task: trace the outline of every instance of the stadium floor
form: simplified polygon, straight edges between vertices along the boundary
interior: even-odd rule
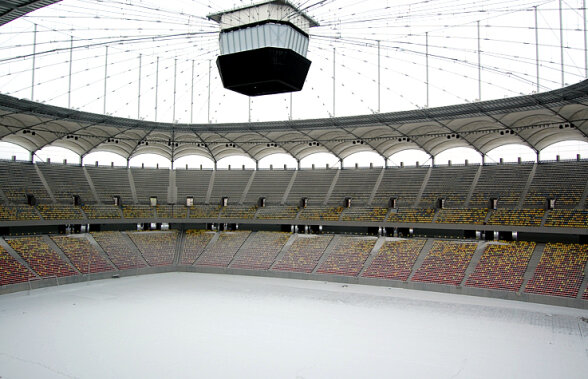
[[[198,377],[239,378],[250,377],[283,378],[356,378],[360,377],[473,378],[517,377],[522,378],[582,378],[588,371],[588,321],[588,311],[520,302],[392,288],[297,280],[187,273],[169,273],[81,283],[0,296],[0,378],[179,378]]]

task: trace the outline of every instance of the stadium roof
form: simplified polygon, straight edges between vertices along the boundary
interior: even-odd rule
[[[49,5],[60,2],[62,0],[38,0],[34,1],[28,0],[0,0],[0,26],[5,24],[18,18],[28,13]]]
[[[285,121],[223,124],[182,124],[150,122],[89,113],[37,103],[0,94],[0,141],[13,143],[33,152],[48,146],[64,147],[84,156],[93,152],[101,151],[117,153],[128,159],[144,153],[158,154],[173,161],[188,155],[204,156],[216,161],[232,155],[246,155],[257,161],[274,153],[286,153],[298,160],[315,153],[330,152],[341,160],[357,152],[372,151],[384,157],[409,149],[420,149],[432,156],[455,147],[469,147],[483,155],[497,147],[510,144],[524,144],[537,152],[554,143],[570,140],[588,141],[588,79],[572,86],[549,92],[511,98],[435,108],[347,117]]]

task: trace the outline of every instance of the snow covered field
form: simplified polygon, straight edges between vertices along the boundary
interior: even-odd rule
[[[0,378],[7,378],[386,378],[395,377],[416,378],[585,378],[588,371],[588,324],[580,319],[588,316],[588,311],[482,298],[389,288],[294,280],[187,273],[171,273],[83,283],[0,296]]]

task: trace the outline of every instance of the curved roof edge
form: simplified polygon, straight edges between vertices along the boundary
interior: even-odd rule
[[[588,79],[573,85],[543,93],[480,102],[396,112],[327,118],[281,121],[230,123],[201,124],[165,123],[132,119],[117,117],[86,112],[40,103],[14,97],[8,95],[0,94],[0,109],[19,112],[77,122],[101,123],[116,127],[133,128],[153,130],[190,130],[198,132],[233,132],[257,130],[272,131],[312,129],[352,126],[370,126],[388,123],[411,123],[427,121],[474,117],[520,111],[543,110],[546,106],[553,107],[588,100]]]

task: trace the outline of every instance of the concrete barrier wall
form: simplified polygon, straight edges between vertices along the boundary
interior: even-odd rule
[[[184,272],[216,274],[253,276],[262,277],[304,280],[325,281],[346,284],[356,284],[436,292],[519,301],[529,302],[549,305],[588,309],[588,301],[579,299],[565,298],[524,293],[518,294],[513,292],[456,286],[449,286],[418,282],[407,282],[369,278],[299,273],[300,272],[266,271],[211,267],[179,266],[152,267],[136,270],[128,270],[67,277],[57,279],[51,278],[0,287],[0,295],[5,294],[55,286],[90,281],[132,276],[174,272]]]

